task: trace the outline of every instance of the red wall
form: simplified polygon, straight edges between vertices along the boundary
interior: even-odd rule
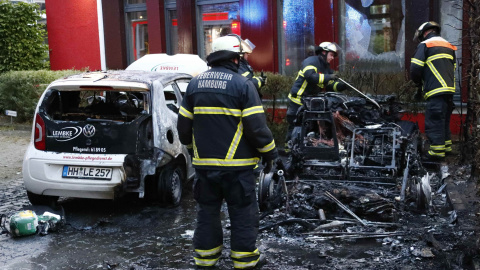
[[[316,45],[326,41],[339,43],[338,36],[338,31],[339,16],[337,16],[338,12],[338,1],[330,0],[326,1],[314,1],[314,12],[315,20],[314,25],[315,29],[314,38]],[[332,68],[337,69],[339,62],[337,57],[332,64]]]
[[[187,0],[177,0],[176,3],[177,8],[178,34],[178,52],[181,53],[197,54],[197,43],[196,30],[195,9],[196,11],[195,1]]]
[[[106,66],[107,69],[123,69],[127,67],[127,50],[125,36],[125,23],[124,16],[120,16],[124,13],[123,4],[123,0],[102,0],[104,34]]]
[[[242,39],[249,39],[256,47],[248,60],[254,70],[259,71],[263,70],[266,71],[278,72],[278,44],[277,27],[277,0],[240,0],[240,9],[241,35]]]
[[[78,69],[89,68],[89,70],[100,70],[101,68],[97,12],[97,0],[78,0],[74,1],[54,0],[45,0],[46,9],[48,38],[50,53],[51,70],[73,69]]]
[[[166,51],[165,31],[165,27],[164,23],[165,19],[164,5],[164,1],[152,0],[147,0],[146,3],[147,7],[148,29],[149,47],[149,51],[151,54],[156,53],[161,53]]]

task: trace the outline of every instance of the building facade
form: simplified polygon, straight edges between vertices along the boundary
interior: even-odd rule
[[[312,47],[324,41],[335,41],[341,48],[341,53],[335,64],[340,69],[353,68],[357,70],[377,72],[406,72],[417,44],[412,40],[416,29],[424,21],[435,20],[443,26],[442,35],[459,48],[457,56],[462,61],[462,35],[463,1],[437,0],[231,0],[79,0],[73,1],[45,0],[48,21],[47,26],[50,49],[51,68],[55,70],[77,68],[87,68],[91,70],[124,69],[135,60],[148,53],[194,53],[205,59],[210,52],[212,41],[217,37],[230,33],[237,33],[253,42],[257,46],[249,60],[254,69],[292,75],[297,72],[302,60],[312,53]]]

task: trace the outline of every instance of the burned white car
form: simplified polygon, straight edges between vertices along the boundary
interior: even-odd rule
[[[24,157],[23,168],[23,177],[29,200],[33,204],[48,204],[56,201],[59,196],[68,197],[111,199],[129,192],[138,193],[139,197],[144,197],[172,205],[179,204],[182,194],[182,185],[194,175],[191,159],[186,148],[179,141],[176,127],[178,110],[182,99],[182,94],[192,77],[188,74],[163,73],[140,71],[109,71],[107,72],[89,72],[57,80],[50,84],[41,97],[35,112],[32,139]]]

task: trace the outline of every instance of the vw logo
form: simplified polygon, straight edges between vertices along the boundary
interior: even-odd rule
[[[89,124],[87,124],[83,129],[83,134],[87,137],[92,137],[95,133],[95,127],[93,125]]]

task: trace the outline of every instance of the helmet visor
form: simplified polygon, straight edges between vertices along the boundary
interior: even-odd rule
[[[252,52],[255,48],[256,46],[248,39],[246,39],[242,41],[242,46],[243,52],[248,53],[252,53]]]

